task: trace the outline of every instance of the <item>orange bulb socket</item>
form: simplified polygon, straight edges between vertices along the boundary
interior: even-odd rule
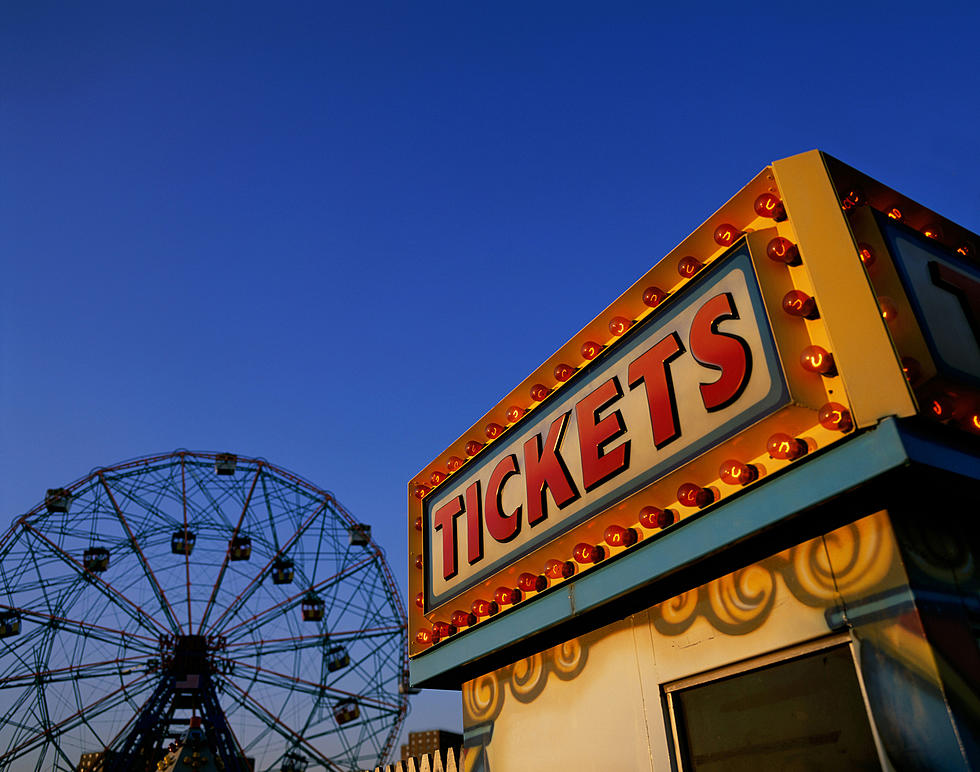
[[[569,380],[575,372],[575,368],[565,363],[559,363],[554,370],[554,376],[557,381],[561,382],[565,382]]]
[[[744,486],[758,479],[760,474],[757,466],[751,464],[747,464],[737,460],[731,459],[724,462],[721,466],[719,472],[720,477],[726,484],[733,485]]]
[[[713,503],[715,497],[714,492],[707,488],[703,488],[693,483],[684,483],[678,488],[677,495],[678,502],[685,506],[692,507],[703,508]]]
[[[680,276],[687,279],[691,278],[699,272],[704,266],[703,262],[692,256],[686,256],[681,258],[677,265],[677,270]]]
[[[742,231],[732,225],[727,223],[723,223],[716,228],[713,235],[715,242],[719,245],[725,247],[729,247],[742,235]]]
[[[462,467],[464,463],[463,459],[457,456],[453,456],[448,459],[447,464],[447,468],[450,472],[454,472],[458,470]]]
[[[471,626],[476,623],[477,619],[475,614],[461,610],[457,610],[452,613],[450,620],[451,625],[458,628]]]
[[[549,579],[556,580],[566,579],[575,574],[575,564],[571,561],[564,561],[553,559],[546,562],[544,575]]]
[[[645,528],[653,530],[665,528],[673,524],[676,520],[676,514],[673,510],[663,509],[653,506],[646,506],[639,512],[638,519],[641,525]]]
[[[538,383],[533,386],[530,391],[530,396],[533,401],[539,402],[543,400],[551,393],[551,389],[542,384]]]
[[[819,316],[815,299],[806,293],[798,289],[794,289],[786,293],[782,300],[782,308],[784,312],[792,316],[812,320],[816,320]]]
[[[467,456],[472,457],[478,454],[483,448],[483,444],[475,440],[470,440],[466,445],[464,449]]]
[[[610,320],[608,327],[610,334],[617,337],[622,335],[633,325],[633,321],[622,316],[617,316]]]
[[[787,239],[782,237],[776,237],[768,242],[766,250],[767,255],[771,260],[788,265],[796,265],[801,263],[799,249],[795,244]]]
[[[526,572],[519,575],[517,582],[518,588],[523,592],[540,592],[547,588],[548,584],[547,578],[543,575],[538,575]]]
[[[771,436],[767,443],[767,451],[770,457],[774,459],[785,460],[794,460],[803,456],[808,452],[808,447],[805,441],[785,433],[776,433]]]
[[[413,490],[413,494],[416,498],[421,500],[429,491],[429,487],[423,484],[417,484]]]
[[[509,423],[515,423],[524,415],[525,411],[524,409],[518,406],[510,406],[506,412],[506,418]]]
[[[836,376],[837,371],[833,355],[821,347],[814,344],[803,349],[800,356],[800,362],[802,367],[807,371],[818,374],[825,377],[831,377]]]
[[[497,602],[493,601],[489,601],[482,599],[477,599],[472,603],[471,608],[472,613],[478,618],[490,616],[497,614],[499,611],[499,606]]]
[[[494,601],[500,606],[510,605],[518,603],[522,600],[523,596],[522,592],[519,588],[502,587],[498,587],[494,594]]]
[[[651,308],[655,308],[661,304],[667,297],[668,293],[659,287],[655,286],[652,286],[645,289],[642,298],[644,304]]]
[[[590,565],[599,562],[605,558],[605,550],[600,546],[587,543],[579,543],[574,547],[573,554],[574,560],[580,564],[585,565]]]
[[[845,433],[850,432],[853,428],[853,421],[851,415],[845,406],[836,402],[828,402],[818,411],[818,422],[826,429],[838,431]]]
[[[488,439],[494,440],[501,436],[504,431],[504,427],[494,422],[489,424],[485,428],[485,433]]]
[[[439,470],[434,470],[430,475],[430,482],[433,486],[437,486],[446,479],[447,475],[443,472]]]
[[[767,191],[756,198],[754,204],[754,210],[758,216],[772,219],[778,222],[786,219],[786,213],[784,205],[777,196]]]
[[[639,535],[635,529],[623,527],[615,524],[607,527],[604,531],[604,541],[611,547],[629,547],[633,545],[638,541]]]
[[[583,343],[581,347],[580,352],[583,358],[590,361],[593,359],[603,350],[604,346],[590,340]]]

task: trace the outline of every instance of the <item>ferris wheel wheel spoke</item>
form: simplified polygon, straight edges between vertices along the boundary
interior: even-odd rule
[[[148,675],[144,674],[124,684],[74,713],[52,725],[45,724],[41,730],[36,732],[26,740],[16,747],[10,749],[0,758],[0,762],[10,762],[30,752],[39,746],[79,725],[87,722],[94,714],[96,710],[101,713],[110,710],[118,704],[125,702],[132,693],[133,686],[142,680],[146,680]]]
[[[314,756],[317,761],[325,766],[338,772],[347,772],[347,770],[323,755],[300,733],[295,731],[285,724],[280,718],[269,711],[259,702],[233,682],[228,684],[241,695],[242,699],[240,704],[263,723],[282,737],[289,743],[299,747]]]
[[[141,567],[160,605],[161,609],[171,623],[173,629],[179,630],[180,626],[173,608],[151,568],[147,559],[126,518],[106,480],[104,474],[100,472],[98,478],[107,495],[118,518],[125,531],[133,549],[138,558]]]
[[[260,459],[180,451],[93,470],[89,476],[51,493],[0,537],[0,768],[74,771],[75,753],[129,743],[131,735],[182,720],[189,691],[173,688],[194,672],[211,674],[200,683],[201,697],[256,760],[256,769],[277,769],[294,751],[331,770],[374,768],[385,763],[404,716],[408,699],[398,691],[405,645],[405,618],[381,550],[370,540],[356,539],[355,521],[331,494]]]
[[[231,555],[231,549],[225,555],[215,583],[204,611],[198,629],[198,634],[202,633],[209,618],[226,572]],[[250,487],[245,499],[242,510],[231,536],[232,542],[238,536],[246,515],[257,484],[262,472],[262,463],[259,461]]]
[[[135,622],[141,627],[152,630],[154,625],[161,632],[165,633],[170,632],[138,605],[116,591],[100,577],[96,575],[92,577],[93,586],[97,587],[102,594],[127,614]],[[24,519],[23,524],[24,529],[40,542],[47,546],[58,558],[80,575],[85,576],[86,572],[82,564],[46,537]]]
[[[331,576],[326,578],[279,602],[230,627],[222,629],[222,634],[230,638],[232,633],[240,630],[247,625],[251,625],[240,635],[252,630],[259,629],[284,608],[290,608],[300,601],[310,592],[320,592],[351,577],[361,569],[370,566],[372,558],[368,557]]]
[[[257,590],[262,580],[277,560],[281,559],[326,508],[329,499],[324,498],[321,503],[300,526],[294,534],[275,553],[249,583],[217,618],[207,630],[208,634],[213,633],[220,623],[230,614],[234,615],[252,596]]]

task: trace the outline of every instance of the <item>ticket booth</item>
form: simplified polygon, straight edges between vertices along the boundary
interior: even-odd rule
[[[461,690],[465,736],[462,770],[537,770],[980,769],[980,286],[977,236],[822,152],[814,151],[772,163],[409,482],[410,679],[413,686]]]

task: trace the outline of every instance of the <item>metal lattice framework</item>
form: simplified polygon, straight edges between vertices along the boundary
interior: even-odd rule
[[[292,769],[305,758],[315,767],[338,770],[372,768],[387,761],[408,707],[401,689],[407,668],[405,611],[381,549],[331,494],[262,460],[222,454],[179,451],[99,469],[65,488],[49,490],[44,502],[15,521],[0,542],[0,768],[76,770],[82,754],[103,751],[103,767],[155,768],[169,738],[183,732],[193,712],[210,720],[226,754],[255,758],[255,770]]]

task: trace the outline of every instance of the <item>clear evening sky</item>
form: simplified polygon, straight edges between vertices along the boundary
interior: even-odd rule
[[[407,481],[422,467],[770,161],[817,147],[824,150],[969,228],[980,231],[980,105],[976,47],[980,10],[977,3],[756,3],[660,7],[652,3],[498,2],[59,3],[8,0],[0,10],[0,462],[0,519],[6,522],[40,502],[46,488],[69,483],[98,466],[181,447],[261,456],[332,491],[357,517],[369,522],[404,587]],[[460,728],[459,695],[427,692],[416,700],[407,728]]]

